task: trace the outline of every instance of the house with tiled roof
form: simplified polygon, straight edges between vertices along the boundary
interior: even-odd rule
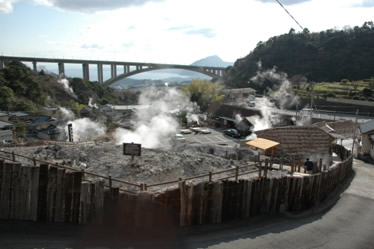
[[[285,157],[292,157],[296,160],[300,160],[305,161],[307,157],[314,161],[318,161],[321,157],[324,165],[330,165],[332,154],[331,145],[335,138],[318,127],[312,126],[303,127],[289,126],[284,127],[280,127],[258,131],[255,132],[258,138],[262,138],[274,141],[279,143],[279,146],[275,147],[274,156]]]

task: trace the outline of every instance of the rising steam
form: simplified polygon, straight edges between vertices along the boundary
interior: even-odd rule
[[[77,97],[73,90],[70,86],[70,85],[69,81],[65,78],[64,77],[63,73],[59,78],[57,82],[62,85],[62,86],[66,93],[67,93],[75,99],[77,99]]]
[[[136,114],[135,125],[136,129],[133,131],[121,128],[117,128],[113,135],[117,144],[134,142],[142,144],[143,147],[150,148],[167,148],[171,146],[171,142],[177,132],[179,125],[176,116],[182,112],[187,112],[187,116],[194,117],[194,116],[190,114],[196,111],[196,105],[190,102],[189,98],[182,92],[174,88],[166,87],[160,90],[153,87],[150,87],[139,96],[139,105],[148,107],[146,108],[137,110]]]
[[[251,78],[251,82],[252,82],[258,85],[262,85],[266,82],[271,84],[272,88],[267,88],[269,96],[265,96],[262,98],[256,98],[255,102],[256,106],[261,111],[262,117],[257,116],[253,116],[249,118],[250,122],[254,125],[253,130],[254,131],[272,128],[276,124],[280,122],[279,115],[273,114],[273,110],[278,108],[277,104],[281,110],[282,109],[295,105],[299,100],[297,96],[292,93],[292,85],[287,78],[287,74],[282,72],[277,72],[276,68],[268,70],[263,70],[260,61],[258,64],[259,69],[255,77]]]
[[[74,142],[83,142],[92,140],[105,134],[106,130],[106,128],[103,124],[97,123],[93,121],[88,118],[80,118],[82,119],[78,119],[71,121],[69,121],[68,124],[72,124],[73,132],[73,136]],[[65,130],[65,134],[68,134],[67,125],[66,123]]]

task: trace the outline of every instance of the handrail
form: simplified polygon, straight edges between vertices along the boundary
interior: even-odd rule
[[[71,170],[77,172],[82,172],[82,170],[67,166],[61,165],[43,160],[38,159],[29,157],[11,152],[4,151],[0,151],[6,154],[11,154],[13,158],[15,156],[21,157],[26,159],[31,160],[34,162],[38,162],[43,164],[47,164],[56,167]],[[111,176],[106,176],[91,172],[83,170],[84,174],[87,174],[93,176],[98,177],[109,180],[115,181],[121,183],[126,184],[140,188],[141,186],[142,185],[130,182],[128,182],[120,179],[109,177]],[[0,156],[0,158],[4,158],[2,157]],[[14,160],[14,158],[11,159]]]
[[[147,188],[153,187],[170,184],[174,184],[180,181],[187,181],[191,180],[205,177],[209,177],[209,182],[213,181],[211,176],[233,171],[237,171],[235,175],[227,176],[222,178],[216,179],[217,181],[225,179],[233,178],[237,178],[243,175],[252,173],[260,171],[258,169],[242,173],[239,174],[239,170],[254,166],[258,166],[259,162],[251,163],[247,165],[239,167],[222,170],[214,172],[210,172],[206,174],[195,176],[183,178],[179,178],[178,180],[174,180],[162,182],[151,184],[140,184],[129,182],[121,179],[115,178],[110,177],[112,176],[106,176],[91,172],[85,171],[82,169],[77,169],[72,167],[61,165],[57,163],[54,163],[43,160],[37,159],[34,156],[33,158],[15,153],[1,150],[0,152],[11,155],[11,159],[4,157],[0,156],[2,158],[8,160],[16,161],[16,156],[24,158],[33,161],[33,166],[36,166],[36,162],[39,162],[39,164],[47,164],[56,167],[66,169],[77,172],[82,172],[85,174],[109,180],[110,184],[106,187],[112,187],[111,181],[121,183],[139,188],[141,190],[147,190]],[[135,192],[126,189],[118,188],[122,191],[133,193]]]

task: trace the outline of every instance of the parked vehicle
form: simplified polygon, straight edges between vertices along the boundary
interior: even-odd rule
[[[180,132],[182,134],[191,134],[191,130],[187,129],[181,129]]]
[[[240,138],[241,136],[239,132],[237,130],[233,129],[226,129],[228,130],[224,130],[224,135],[230,136],[236,138]]]
[[[181,134],[176,134],[175,137],[176,140],[181,141],[185,141],[185,139],[183,135]]]
[[[212,132],[207,128],[202,128],[200,132],[203,134],[209,134]]]

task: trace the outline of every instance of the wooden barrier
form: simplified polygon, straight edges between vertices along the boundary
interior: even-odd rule
[[[311,175],[290,175],[278,177],[265,177],[269,171],[265,162],[264,176],[260,175],[252,179],[239,179],[239,171],[236,167],[233,180],[214,181],[211,177],[207,177],[207,181],[193,185],[182,179],[178,183],[178,188],[170,189],[156,193],[145,191],[135,194],[121,191],[118,187],[104,189],[104,181],[91,182],[83,179],[84,172],[58,168],[47,164],[42,164],[38,167],[32,166],[23,166],[19,163],[10,161],[0,161],[0,219],[6,219],[76,223],[82,224],[93,223],[121,226],[149,227],[164,223],[163,219],[167,216],[181,226],[189,226],[195,224],[215,224],[260,215],[275,214],[281,212],[297,212],[306,210],[325,200],[329,193],[333,192],[344,179],[351,173],[353,159],[352,155],[337,165],[319,173]]]

